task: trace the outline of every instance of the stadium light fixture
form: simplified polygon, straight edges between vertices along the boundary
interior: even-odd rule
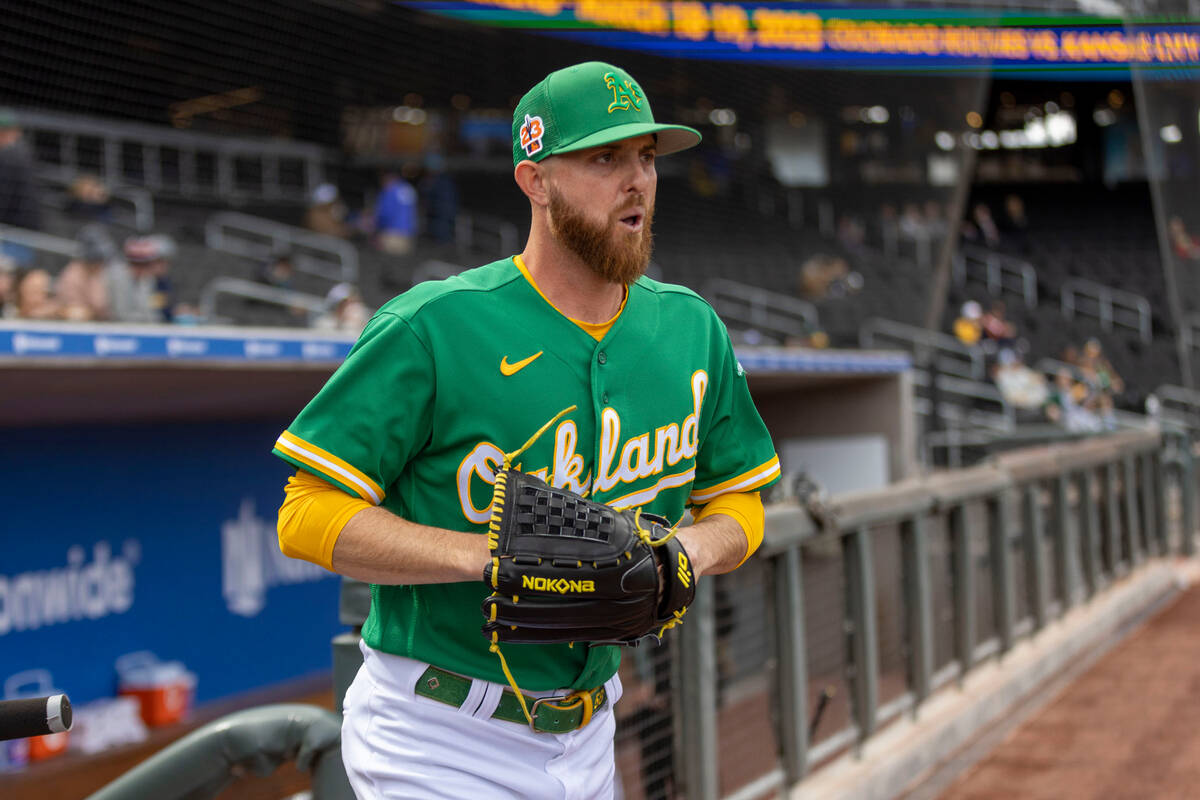
[[[999,137],[995,131],[988,130],[983,132],[979,138],[984,149],[993,150],[999,148]]]
[[[946,131],[937,131],[934,137],[935,143],[942,151],[949,151],[954,149],[955,143],[953,135]]]
[[[709,119],[714,125],[721,126],[730,126],[736,123],[737,119],[736,113],[732,109],[722,108],[716,108],[711,111],[709,115]]]
[[[1022,130],[1002,130],[999,135],[1001,146],[1007,149],[1018,149],[1025,146],[1025,132]]]
[[[1076,142],[1076,127],[1074,119],[1070,114],[1063,112],[1048,114],[1044,122],[1047,141],[1052,146],[1060,146]]]
[[[1160,135],[1163,141],[1167,143],[1179,143],[1182,139],[1182,132],[1178,125],[1172,124],[1160,128]]]
[[[866,111],[867,121],[876,124],[885,124],[890,118],[889,111],[884,107],[880,105],[870,107]]]
[[[1098,127],[1105,127],[1114,124],[1117,120],[1116,114],[1109,108],[1104,107],[1094,109],[1093,116],[1093,120]]]

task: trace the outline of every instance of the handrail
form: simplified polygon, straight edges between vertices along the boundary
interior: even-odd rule
[[[129,208],[114,208],[114,216],[118,222],[132,228],[140,233],[150,233],[154,226],[155,216],[153,196],[147,189],[120,185],[107,188],[111,200],[127,204]],[[40,168],[37,173],[40,180],[68,189],[78,175],[61,168]],[[66,203],[56,203],[55,206],[61,210],[65,207]]]
[[[960,410],[955,416],[961,421],[985,425],[993,430],[1010,431],[1015,427],[1015,411],[1002,394],[992,383],[939,374],[935,383],[940,401],[937,411],[945,417],[948,405]],[[930,385],[929,373],[923,370],[913,370],[913,386],[927,391]],[[917,397],[915,405],[918,414],[927,415],[932,411],[929,397]],[[981,400],[985,407],[978,407]]]
[[[707,281],[703,287],[702,294],[723,319],[751,327],[765,334],[785,341],[790,337],[801,338],[819,327],[818,311],[813,304],[803,300],[728,279],[717,278]]]
[[[951,335],[880,318],[871,318],[863,323],[859,331],[860,346],[873,350],[886,344],[903,344],[913,354],[917,366],[924,366],[932,355],[937,354],[939,371],[957,376],[979,380],[985,376],[985,367],[983,353],[979,348],[968,347]]]
[[[90,796],[87,800],[141,800],[146,797],[164,800],[198,800],[217,797],[242,774],[252,771],[260,775],[268,775],[284,762],[294,762],[299,769],[312,772],[312,797],[316,800],[346,800],[353,797],[340,756],[341,717],[333,711],[303,704],[277,704],[236,712],[209,723],[166,747]]]
[[[78,243],[71,239],[8,225],[0,225],[0,241],[6,241],[25,246],[33,250],[55,254],[73,258],[77,256],[79,249]]]
[[[238,212],[218,212],[207,219],[205,226],[205,243],[207,247],[235,255],[265,260],[281,249],[291,249],[296,269],[336,282],[357,283],[359,273],[358,254],[354,246],[347,241],[275,221]]]
[[[1178,463],[1168,461],[1164,433],[1136,429],[996,455],[974,468],[926,474],[876,490],[843,493],[808,508],[791,504],[767,506],[765,540],[754,557],[771,589],[761,601],[773,609],[774,682],[768,689],[778,711],[773,717],[781,755],[734,797],[750,797],[749,788],[771,783],[783,794],[803,790],[805,774],[838,752],[869,740],[901,707],[915,714],[934,692],[954,692],[950,678],[964,676],[985,660],[1003,657],[1021,638],[1036,638],[1059,616],[1111,584],[1112,580],[1149,556],[1194,552],[1195,494],[1194,470],[1188,452],[1180,454]],[[845,634],[849,720],[814,744],[809,733],[811,688],[822,675],[809,675],[811,641],[831,639],[830,630]],[[718,760],[719,734],[715,715],[685,708],[683,752],[689,797],[718,797],[719,772],[701,769],[700,759]],[[900,634],[909,643],[905,691],[888,703],[881,698],[883,626],[889,639]],[[713,602],[699,596],[680,635],[687,654],[715,650]],[[809,566],[825,575],[835,559],[842,563],[841,600],[810,607]],[[1171,535],[1165,513],[1168,483],[1178,487],[1182,495],[1182,541]],[[714,690],[715,668],[687,676],[689,696],[705,698]],[[954,650],[947,656],[937,654],[938,626],[945,613],[952,614]],[[901,592],[900,618],[879,612]],[[979,616],[984,593],[990,598],[987,635]],[[949,607],[934,595],[937,586],[950,586]],[[1048,512],[1043,512],[1043,496],[1051,489]],[[811,640],[808,626],[821,625]]]
[[[459,212],[455,218],[455,243],[460,252],[470,251],[475,246],[480,235],[496,238],[497,248],[493,253],[498,257],[506,257],[518,252],[518,231],[515,225],[497,217],[471,212]]]
[[[1169,384],[1162,384],[1152,392],[1159,400],[1161,407],[1161,416],[1166,419],[1171,420],[1183,425],[1193,432],[1200,432],[1200,391]]]
[[[1083,278],[1073,278],[1065,281],[1060,289],[1062,314],[1068,319],[1073,319],[1076,313],[1084,314],[1100,320],[1103,330],[1111,330],[1115,325],[1137,331],[1144,342],[1150,342],[1152,337],[1151,325],[1152,315],[1150,303],[1145,297],[1126,291],[1115,289]],[[1081,308],[1078,302],[1079,298],[1094,301],[1096,308]]]
[[[1190,357],[1192,350],[1200,347],[1198,343],[1197,331],[1200,331],[1200,313],[1196,312],[1191,312],[1184,315],[1179,332],[1179,338],[1182,348]]]
[[[57,135],[58,162],[43,162],[45,166],[58,167],[72,175],[91,170],[81,167],[78,150],[80,138],[99,139],[102,145],[101,176],[110,184],[130,183],[134,180],[124,167],[123,143],[140,144],[141,155],[139,169],[135,171],[140,183],[155,193],[174,192],[188,196],[200,194],[224,198],[253,197],[269,200],[306,200],[324,179],[325,148],[315,144],[272,138],[237,137],[178,130],[149,124],[32,109],[16,109],[14,113],[20,125],[29,132]],[[259,160],[261,178],[255,187],[247,187],[237,180],[237,163],[239,159]],[[300,185],[288,185],[281,181],[281,167],[284,161],[298,162]],[[202,181],[197,162],[202,158],[212,158],[214,174],[211,181]]]
[[[219,277],[207,283],[202,291],[199,305],[204,318],[210,321],[216,320],[216,305],[220,295],[237,296],[287,308],[302,308],[314,316],[328,309],[324,298],[309,294],[275,287],[239,278],[229,277]]]
[[[1037,304],[1037,272],[1030,263],[1021,259],[975,247],[964,247],[954,256],[953,273],[956,285],[962,288],[983,269],[982,281],[987,287],[988,293],[993,296],[1001,296],[1006,292],[1019,296],[1023,299],[1026,308],[1035,308]]]

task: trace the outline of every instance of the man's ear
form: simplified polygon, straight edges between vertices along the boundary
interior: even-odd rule
[[[538,163],[527,159],[520,162],[515,168],[514,177],[518,186],[534,205],[545,207],[549,205],[548,178],[549,166],[544,162]]]

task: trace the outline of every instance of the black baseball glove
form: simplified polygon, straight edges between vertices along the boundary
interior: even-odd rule
[[[482,577],[494,593],[483,602],[483,632],[490,642],[636,644],[649,635],[660,639],[664,631],[680,622],[694,596],[695,579],[687,553],[667,520],[635,510],[617,510],[564,489],[555,489],[536,477],[506,467],[497,473],[488,537],[492,558]]]

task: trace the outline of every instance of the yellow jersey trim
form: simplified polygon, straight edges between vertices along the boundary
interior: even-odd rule
[[[756,489],[768,483],[778,477],[781,471],[777,454],[767,462],[740,475],[708,488],[693,491],[689,498],[689,502],[695,505],[706,503],[720,495],[732,492],[744,492]]]
[[[277,528],[280,548],[284,555],[314,563],[333,572],[332,560],[333,550],[341,531],[353,516],[363,509],[373,507],[371,503],[347,493],[341,489],[304,470],[298,470],[285,486],[285,501],[279,510]]]
[[[740,567],[759,547],[763,540],[765,528],[765,512],[759,492],[737,492],[721,495],[707,504],[694,515],[694,521],[698,522],[714,514],[723,514],[732,518],[740,525],[747,538],[747,551],[737,566]]]
[[[627,287],[619,309],[610,320],[600,323],[590,323],[569,317],[556,307],[546,296],[531,276],[523,260],[522,255],[513,255],[513,260],[524,277],[540,296],[553,308],[573,323],[582,329],[597,341],[601,341],[622,313],[627,302],[629,293]]]
[[[368,500],[377,505],[381,503],[385,495],[383,489],[375,482],[351,464],[285,430],[277,439],[276,446],[281,452],[300,462],[320,474],[328,476],[332,480],[348,485],[364,500]]]

